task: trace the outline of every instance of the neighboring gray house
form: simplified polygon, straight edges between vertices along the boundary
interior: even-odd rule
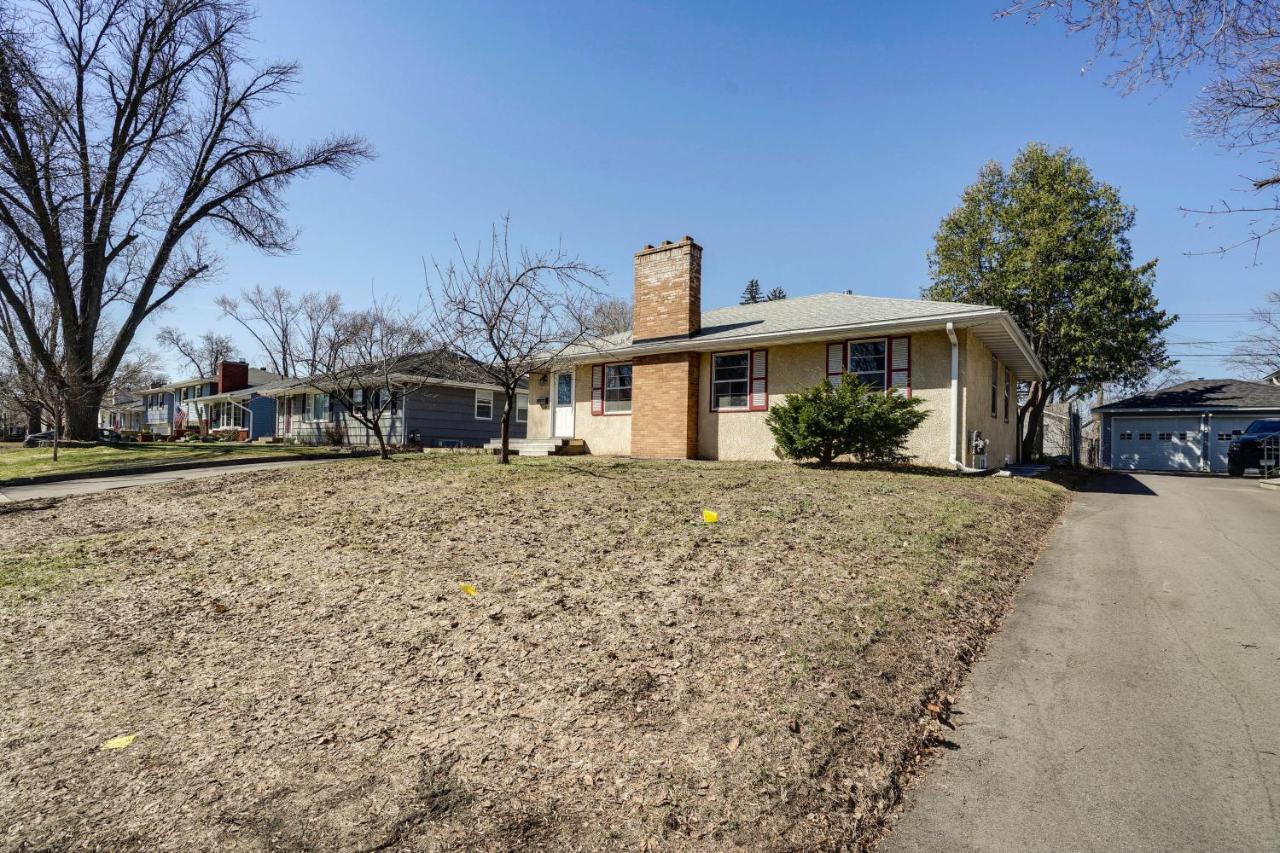
[[[1263,381],[1246,381],[1230,379],[1199,379],[1093,408],[1094,417],[1100,421],[1101,449],[1099,456],[1101,466],[1121,470],[1140,470],[1225,473],[1227,469],[1227,450],[1232,438],[1256,419],[1280,417],[1280,386]]]
[[[425,447],[478,447],[500,435],[505,395],[474,364],[459,356],[442,352],[429,352],[405,358],[392,372],[392,403],[379,422],[388,444],[415,444]],[[373,434],[326,392],[324,382],[313,378],[279,382],[256,390],[276,399],[275,435],[309,444],[340,443],[361,446],[377,444]],[[511,438],[525,438],[528,418],[528,394],[524,390],[518,394],[511,424]],[[377,409],[388,391],[372,376],[358,393],[357,404],[364,403]]]

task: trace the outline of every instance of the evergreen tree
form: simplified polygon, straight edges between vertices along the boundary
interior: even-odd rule
[[[742,305],[758,303],[762,301],[762,297],[760,285],[758,279],[751,279],[744,290],[740,302]]]
[[[1105,384],[1137,380],[1170,364],[1162,334],[1178,319],[1160,309],[1154,291],[1156,260],[1135,266],[1128,234],[1135,220],[1134,208],[1122,202],[1115,188],[1095,178],[1085,163],[1065,148],[1053,152],[1034,142],[1019,152],[1008,169],[993,161],[982,168],[977,182],[964,191],[960,205],[942,220],[928,261],[933,284],[923,292],[926,299],[995,305],[1008,311],[1029,340],[1048,375],[1044,381],[1031,383],[1018,417],[1023,430],[1023,459],[1031,458],[1047,402],[1092,393]]]
[[[765,301],[775,301],[787,298],[787,295],[784,289],[780,287],[773,287],[765,297]]]

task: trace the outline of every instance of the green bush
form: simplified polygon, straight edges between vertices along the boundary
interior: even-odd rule
[[[789,396],[784,403],[770,409],[766,421],[783,456],[794,461],[813,460],[826,465],[843,455],[850,455],[859,462],[896,462],[905,459],[903,451],[910,433],[922,423],[926,416],[920,399],[907,397],[892,388],[886,393],[863,384],[851,375],[845,375],[839,385],[824,382]]]

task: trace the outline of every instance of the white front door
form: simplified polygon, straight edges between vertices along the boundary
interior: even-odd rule
[[[554,373],[553,382],[553,436],[560,438],[574,438],[574,377],[572,371]]]

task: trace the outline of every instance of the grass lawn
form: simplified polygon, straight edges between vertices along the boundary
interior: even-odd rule
[[[0,482],[18,478],[52,474],[96,472],[116,472],[135,467],[240,458],[256,458],[273,459],[332,452],[332,448],[295,445],[242,445],[215,443],[148,442],[98,446],[59,448],[59,461],[53,461],[51,448],[25,448],[15,443],[0,444]]]
[[[934,719],[995,627],[1068,499],[1062,487],[1040,481],[752,464],[639,462],[598,458],[518,460],[506,469],[485,456],[451,455],[356,461],[118,491],[0,515],[0,738],[6,766],[0,788],[0,846],[11,849],[218,850],[686,849],[814,850],[859,848],[877,837],[922,749],[946,741]],[[137,738],[122,750],[101,747],[123,734]],[[719,523],[703,523],[702,508],[717,510]]]

